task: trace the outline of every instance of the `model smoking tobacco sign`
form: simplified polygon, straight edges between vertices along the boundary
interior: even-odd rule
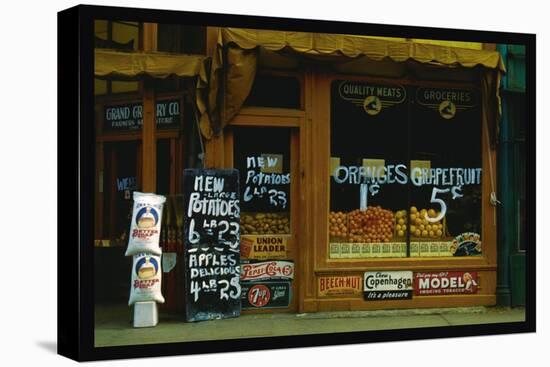
[[[478,287],[478,281],[477,272],[446,272],[415,273],[414,282],[415,295],[419,296],[428,295],[470,294],[474,294],[477,293]]]
[[[406,92],[404,87],[399,85],[392,85],[370,84],[363,83],[352,81],[338,81],[339,85],[338,90],[340,98],[351,102],[359,107],[363,108],[368,115],[378,115],[382,109],[401,103],[406,100]]]
[[[240,263],[239,223],[240,219],[238,170],[185,169],[184,173],[183,186],[185,214],[184,219],[185,255],[186,321],[196,321],[239,316],[241,308]]]

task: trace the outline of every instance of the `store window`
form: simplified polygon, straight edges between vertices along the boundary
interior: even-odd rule
[[[331,89],[331,130],[329,240],[329,258],[370,258],[431,257],[477,255],[481,254],[481,124],[478,94],[474,90],[405,86],[394,83],[376,83],[354,80],[334,80]]]
[[[109,142],[104,144],[104,170],[103,179],[100,185],[100,193],[102,193],[104,198],[103,205],[102,225],[103,229],[103,238],[111,241],[111,246],[123,246],[127,245],[129,227],[128,224],[131,218],[132,206],[132,192],[141,190],[141,164],[140,160],[141,152],[141,142],[137,141],[124,141],[120,142]]]
[[[94,24],[95,40],[95,48],[106,48],[129,51],[130,50],[139,50],[139,40],[141,25],[139,22],[95,20]],[[115,93],[129,93],[136,92],[139,86],[138,82],[114,81],[104,80],[96,78],[94,84],[94,95],[101,95]]]

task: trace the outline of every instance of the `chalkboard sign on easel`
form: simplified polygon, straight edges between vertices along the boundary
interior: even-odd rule
[[[241,306],[240,267],[240,238],[239,229],[240,215],[239,198],[239,178],[238,171],[234,169],[223,170],[205,169],[185,169],[183,176],[183,196],[185,211],[184,221],[186,322],[235,317],[240,316]]]

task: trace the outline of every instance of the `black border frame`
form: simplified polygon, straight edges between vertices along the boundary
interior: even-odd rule
[[[58,233],[63,235],[58,237],[58,353],[72,359],[81,361],[256,350],[289,348],[437,338],[534,332],[536,327],[535,276],[536,272],[535,225],[535,149],[536,73],[535,68],[536,36],[532,34],[362,23],[235,15],[151,9],[80,5],[58,12]],[[526,46],[526,79],[527,123],[526,131],[527,147],[527,226],[527,241],[531,244],[526,255],[526,322],[420,328],[272,337],[109,347],[94,347],[93,235],[94,221],[94,163],[95,155],[93,75],[93,19],[144,21],[159,23],[182,23],[193,25],[258,28],[317,32],[395,36],[406,34],[410,38],[434,38],[444,40],[457,40],[492,43],[522,44]]]

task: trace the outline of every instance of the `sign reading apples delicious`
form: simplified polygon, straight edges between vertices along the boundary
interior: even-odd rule
[[[185,213],[184,218],[184,235],[185,241],[184,250],[186,301],[186,321],[197,321],[240,316],[241,307],[239,222],[240,218],[238,170],[188,169],[184,170],[183,188]]]

